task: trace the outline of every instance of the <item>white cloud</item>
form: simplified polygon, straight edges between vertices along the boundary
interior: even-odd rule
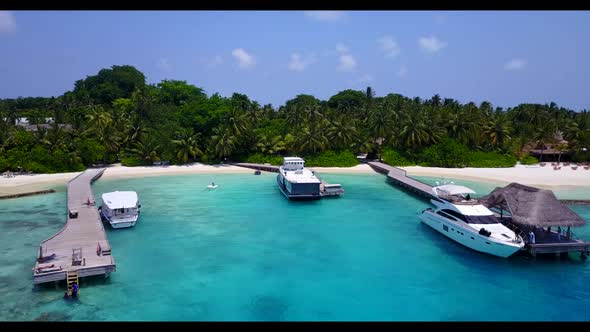
[[[337,68],[338,71],[349,72],[354,71],[356,67],[357,63],[355,58],[349,53],[349,49],[343,43],[338,43],[336,47],[336,51],[339,55],[338,56],[339,60],[339,64]]]
[[[336,47],[336,51],[339,53],[343,54],[344,53],[348,53],[349,49],[343,44],[342,43],[338,43]]]
[[[408,71],[407,67],[404,65],[402,65],[399,70],[398,72],[398,76],[401,77],[405,77],[407,75]]]
[[[299,54],[295,53],[291,54],[291,59],[288,65],[289,70],[294,71],[301,72],[305,70],[309,65],[314,63],[315,61],[315,56],[312,55],[305,58],[302,58]]]
[[[395,57],[400,54],[400,48],[396,41],[391,37],[391,36],[387,35],[378,39],[377,41],[380,45],[381,49],[385,52],[385,56],[388,57]]]
[[[423,37],[419,38],[419,44],[421,48],[425,51],[429,53],[437,53],[443,48],[447,46],[447,43],[440,40],[434,36],[429,36],[431,37]]]
[[[157,65],[159,69],[164,70],[168,70],[172,67],[171,66],[167,58],[162,58],[158,61]]]
[[[208,62],[208,66],[209,68],[213,68],[218,66],[222,64],[223,63],[223,59],[220,55],[216,55],[213,59]]]
[[[339,62],[338,71],[349,72],[354,71],[357,65],[357,63],[355,59],[352,55],[348,54],[344,54],[339,56]]]
[[[345,17],[345,13],[341,11],[307,11],[306,10],[305,15],[310,18],[318,21],[333,22],[338,21],[344,18]]]
[[[7,32],[12,32],[16,30],[16,21],[14,17],[11,12],[7,11],[0,11],[0,33]]]
[[[251,68],[255,66],[256,62],[255,57],[247,53],[244,49],[240,48],[239,48],[232,50],[232,54],[234,57],[238,62],[240,68]]]
[[[504,69],[509,70],[521,70],[527,65],[527,61],[522,59],[514,58],[509,61],[504,65]]]
[[[374,77],[372,75],[366,74],[359,78],[359,82],[362,83],[369,83],[373,81],[374,79]]]

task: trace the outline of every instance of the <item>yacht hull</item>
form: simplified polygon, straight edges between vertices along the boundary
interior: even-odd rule
[[[107,221],[110,224],[112,228],[117,229],[133,227],[136,225],[139,215],[139,214],[132,217],[122,219],[112,218],[104,214],[101,207],[100,212],[100,214],[103,220]]]
[[[288,181],[280,174],[278,175],[277,176],[277,183],[280,190],[283,194],[286,197],[291,200],[316,200],[321,198],[322,197],[319,193],[315,194],[314,193],[308,194],[293,194],[289,193],[283,181]],[[319,189],[319,184],[318,187]]]
[[[522,246],[502,243],[480,234],[472,229],[451,222],[441,217],[429,210],[425,210],[419,217],[421,221],[435,230],[449,238],[473,250],[499,257],[506,258],[521,250]]]

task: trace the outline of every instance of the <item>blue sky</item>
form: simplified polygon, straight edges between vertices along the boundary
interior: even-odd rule
[[[589,109],[590,47],[590,12],[496,11],[357,11],[335,12],[273,11],[118,11],[75,11],[55,12],[12,11],[0,13],[0,98],[59,95],[73,88],[74,81],[96,73],[99,69],[115,65],[130,64],[141,70],[151,84],[164,79],[184,80],[203,88],[209,94],[217,92],[228,97],[234,92],[244,93],[262,104],[271,103],[276,107],[301,92],[325,99],[344,88],[363,89],[370,84],[379,96],[392,92],[429,99],[435,93],[464,102],[488,100],[497,106],[509,107],[524,102],[547,103],[551,101],[576,110]]]

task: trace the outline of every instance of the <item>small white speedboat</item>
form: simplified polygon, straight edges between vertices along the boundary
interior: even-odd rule
[[[218,187],[219,186],[214,183],[212,183],[206,187],[208,188],[206,189],[214,189]]]

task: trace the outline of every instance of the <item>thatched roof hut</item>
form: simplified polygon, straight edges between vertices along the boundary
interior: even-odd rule
[[[586,225],[586,221],[558,200],[552,191],[535,188],[516,183],[512,183],[503,188],[496,188],[488,195],[482,198],[481,201],[486,207],[500,207],[509,211],[512,217],[512,222],[520,226],[534,226],[545,227],[570,226],[574,227]]]

